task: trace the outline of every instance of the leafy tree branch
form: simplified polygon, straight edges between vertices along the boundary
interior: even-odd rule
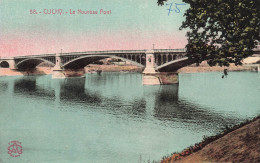
[[[188,44],[186,45],[187,51],[187,56],[190,58],[196,59],[197,63],[201,63],[204,60],[208,60],[209,65],[213,66],[217,64],[221,66],[229,66],[230,63],[234,63],[237,65],[241,65],[243,59],[253,54],[253,50],[260,41],[260,0],[184,0],[182,1],[190,5],[190,8],[184,13],[185,19],[180,29],[187,29],[188,31],[186,35],[188,39]],[[158,5],[163,5],[168,0],[158,0]]]

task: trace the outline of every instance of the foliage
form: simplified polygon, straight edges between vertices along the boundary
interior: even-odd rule
[[[260,0],[184,0],[182,1],[190,5],[190,8],[186,11],[184,15],[186,19],[182,24],[181,29],[187,29],[188,44],[186,45],[187,51],[187,57],[195,59],[197,63],[199,63],[207,59],[210,66],[218,64],[221,66],[227,66],[231,63],[235,63],[236,65],[240,65],[243,58],[245,58],[253,54],[253,50],[260,41]],[[163,5],[166,0],[158,0],[158,5]]]

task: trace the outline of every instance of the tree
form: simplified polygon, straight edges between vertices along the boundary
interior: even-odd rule
[[[185,19],[180,29],[187,29],[188,44],[186,46],[187,52],[187,56],[192,59],[195,59],[197,63],[201,63],[204,60],[208,60],[208,64],[212,66],[217,64],[221,66],[229,66],[230,63],[235,63],[235,65],[241,65],[243,59],[253,54],[253,50],[260,41],[260,0],[184,0],[182,1],[190,5],[190,8],[184,13]],[[158,0],[158,5],[162,5],[168,0]]]

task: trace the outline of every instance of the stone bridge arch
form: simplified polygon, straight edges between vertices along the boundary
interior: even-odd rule
[[[6,61],[1,61],[0,63],[0,67],[3,68],[9,68],[10,66],[8,62]]]
[[[43,62],[45,62],[53,66],[55,66],[55,64],[53,62],[46,60],[42,58],[29,58],[27,59],[26,59],[19,61],[16,64],[17,69],[20,70],[32,69],[36,68],[36,66]]]
[[[81,69],[88,65],[89,64],[93,63],[93,62],[107,58],[111,58],[120,59],[124,61],[126,61],[132,63],[132,64],[140,67],[144,67],[144,65],[142,64],[129,59],[127,59],[127,56],[121,57],[122,56],[110,55],[86,55],[88,56],[84,56],[73,59],[67,62],[62,64],[61,67],[63,69]]]

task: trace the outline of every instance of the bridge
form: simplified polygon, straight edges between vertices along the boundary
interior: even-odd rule
[[[87,65],[99,60],[107,58],[115,58],[127,61],[133,64],[144,68],[143,74],[158,74],[158,72],[175,72],[179,69],[188,65],[195,63],[195,61],[190,59],[186,56],[186,49],[154,49],[152,50],[124,50],[102,51],[94,51],[78,52],[64,53],[50,54],[32,55],[20,56],[9,58],[0,58],[0,68],[8,68],[14,71],[24,71],[36,68],[36,66],[43,62],[45,62],[53,66],[54,66],[52,76],[53,74],[53,78],[64,78],[64,70],[72,70],[83,69]],[[153,82],[152,83],[156,82],[158,85],[161,81],[157,79],[161,76],[152,75],[146,79]],[[255,50],[255,54],[260,54],[260,49]]]

